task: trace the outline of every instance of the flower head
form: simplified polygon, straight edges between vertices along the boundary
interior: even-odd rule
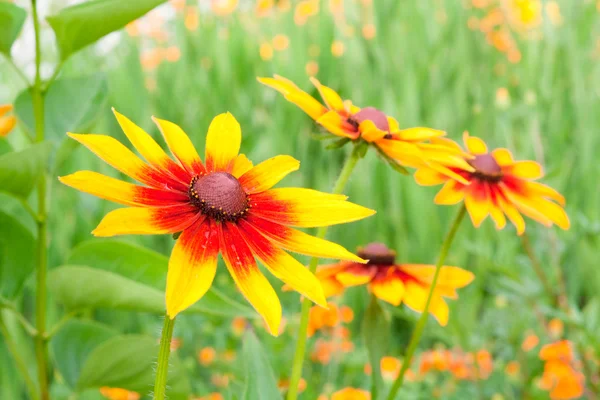
[[[563,340],[550,344],[546,345],[540,350],[539,357],[545,361],[544,371],[539,383],[542,389],[550,391],[550,398],[554,400],[559,400],[576,399],[583,395],[584,389],[585,376],[575,368],[576,364],[571,342]]]
[[[139,393],[134,392],[126,390],[121,388],[101,387],[100,390],[101,395],[110,400],[139,400],[141,396]]]
[[[336,392],[331,395],[331,400],[370,400],[371,398],[370,393],[365,390],[353,388],[351,387],[347,387],[343,389]]]
[[[360,108],[353,104],[351,100],[343,100],[333,89],[321,84],[314,76],[310,80],[318,90],[325,103],[324,105],[287,79],[275,74],[274,78],[257,78],[260,82],[280,92],[286,99],[299,107],[321,126],[334,135],[354,141],[362,140],[373,145],[383,157],[394,165],[413,167],[427,166],[441,173],[458,180],[468,183],[447,166],[452,166],[472,170],[469,164],[465,161],[465,153],[448,139],[442,139],[446,132],[433,129],[420,127],[405,129],[400,129],[397,121],[376,108],[372,107]]]
[[[5,115],[9,112],[13,110],[13,106],[9,104],[5,105],[0,105],[0,137],[4,137],[7,136],[16,124],[16,117],[11,115]]]
[[[435,266],[431,265],[411,264],[396,264],[396,253],[380,243],[372,243],[358,250],[359,257],[369,260],[367,264],[361,264],[354,262],[345,262],[321,267],[317,272],[317,277],[321,281],[326,297],[341,294],[347,286],[368,285],[369,289],[376,297],[398,307],[403,302],[408,307],[417,312],[423,312],[435,271]],[[470,272],[454,266],[442,266],[430,306],[429,311],[441,325],[445,326],[448,322],[449,310],[444,298],[457,299],[456,289],[464,287],[474,279],[474,275]]]
[[[217,116],[210,125],[206,140],[206,155],[204,164],[190,140],[180,127],[168,121],[154,118],[176,160],[171,159],[148,133],[115,111],[118,122],[133,145],[149,163],[144,162],[123,145],[109,136],[88,134],[68,134],[113,167],[147,186],[138,186],[90,171],[80,171],[59,179],[65,184],[85,192],[129,206],[112,211],[105,216],[92,234],[102,237],[129,234],[172,234],[181,232],[170,257],[167,277],[166,298],[167,314],[172,318],[199,300],[211,286],[217,267],[217,257],[220,252],[238,288],[264,319],[272,334],[276,334],[281,320],[281,306],[275,291],[257,266],[255,258],[261,261],[270,272],[290,286],[318,304],[325,306],[326,301],[318,281],[313,274],[283,249],[313,256],[346,259],[359,263],[363,260],[338,245],[309,235],[290,227],[318,227],[353,221],[371,215],[375,212],[346,201],[346,196],[329,194],[302,188],[271,188],[289,173],[299,168],[299,162],[290,156],[276,156],[255,166],[243,155],[238,154],[241,142],[241,129],[234,117],[228,113]]]
[[[482,140],[465,132],[463,139],[466,147],[473,158],[467,161],[474,168],[473,172],[454,166],[449,167],[466,180],[467,184],[442,174],[429,168],[420,168],[415,174],[416,181],[422,185],[445,184],[435,198],[435,204],[452,205],[463,201],[475,227],[479,227],[489,214],[498,229],[503,229],[506,224],[506,216],[515,226],[519,235],[525,231],[525,222],[521,213],[547,226],[555,224],[564,229],[568,229],[570,225],[569,219],[562,206],[566,205],[564,197],[554,189],[534,181],[544,176],[541,165],[533,161],[515,161],[510,151],[504,148],[499,148],[490,152]]]

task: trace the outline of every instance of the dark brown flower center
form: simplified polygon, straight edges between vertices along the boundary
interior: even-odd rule
[[[189,187],[189,193],[192,204],[196,205],[204,214],[218,220],[227,220],[234,221],[244,215],[248,210],[248,201],[247,196],[242,186],[234,176],[225,172],[214,172],[207,175],[193,177]]]
[[[361,258],[369,260],[367,264],[372,265],[389,266],[394,265],[396,253],[392,250],[388,248],[385,244],[379,243],[371,243],[364,247],[358,249],[357,254]]]
[[[369,120],[374,123],[377,128],[383,131],[388,132],[390,128],[388,120],[386,114],[379,110],[373,107],[367,107],[362,109],[351,117],[358,125],[364,121]]]
[[[472,174],[476,177],[483,180],[494,181],[499,181],[502,177],[502,171],[500,166],[492,155],[488,153],[484,154],[474,156],[476,157],[467,161],[476,171]]]

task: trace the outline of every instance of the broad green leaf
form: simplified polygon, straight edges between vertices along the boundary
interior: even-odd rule
[[[112,239],[104,240],[95,239],[81,243],[72,252],[66,263],[73,265],[84,265],[112,272],[134,281],[164,292],[166,285],[166,274],[168,263],[167,257],[155,251],[136,245]],[[232,317],[242,315],[254,318],[258,315],[249,307],[229,298],[215,288],[213,286],[194,307],[195,312],[202,312],[213,315],[219,315]]]
[[[62,60],[66,60],[70,55],[91,44],[106,35],[122,28],[130,22],[142,16],[155,7],[165,2],[167,0],[139,0],[133,1],[111,0],[92,0],[60,10],[57,14],[47,17],[49,23],[55,33]]]
[[[81,371],[85,361],[93,350],[102,343],[117,335],[117,332],[106,326],[92,321],[87,321],[73,320],[66,323],[53,337],[50,343],[53,352],[56,365],[59,371],[71,388],[75,388]]]
[[[34,256],[36,247],[36,242],[33,236],[19,221],[0,211],[0,296],[6,299],[13,299],[19,294],[26,280],[32,272],[35,266],[35,260]]]
[[[0,191],[6,192],[18,197],[26,198],[33,189],[41,175],[42,175],[50,153],[51,147],[49,143],[40,143],[29,147],[21,151],[7,153],[0,156]]]
[[[12,148],[6,139],[2,138],[0,138],[0,155],[2,155],[8,153],[12,151]]]
[[[140,335],[122,335],[110,339],[102,343],[93,350],[83,365],[78,383],[78,389],[97,388],[104,386],[123,388],[145,394],[149,392],[153,386],[156,361],[159,348],[157,338]],[[176,356],[172,354],[169,361],[170,366],[168,383],[169,389],[169,397],[173,398],[173,394],[188,394],[190,390],[188,381],[185,372]]]
[[[151,286],[109,271],[83,266],[67,265],[53,269],[49,275],[49,286],[58,301],[73,310],[103,308],[165,314],[165,292]],[[256,313],[246,307],[217,298],[220,301],[204,302],[205,297],[185,312],[218,316],[237,316],[256,317]]]
[[[368,352],[369,363],[372,365],[372,393],[374,393],[373,400],[377,400],[382,395],[382,391],[384,384],[381,374],[380,363],[381,359],[389,349],[390,335],[390,323],[388,318],[375,296],[371,296],[371,301],[365,313],[362,323],[362,329],[363,339]]]
[[[266,399],[273,400],[281,398],[276,379],[268,358],[267,353],[263,348],[253,331],[249,330],[245,333],[243,344],[243,353],[244,365],[246,373],[244,390],[242,400]]]
[[[45,137],[54,140],[60,140],[66,137],[66,132],[78,132],[85,131],[91,128],[106,103],[108,94],[108,86],[104,76],[99,74],[86,77],[78,78],[61,79],[53,82],[48,89],[44,99],[45,109]],[[18,95],[15,101],[15,113],[26,129],[33,133],[35,129],[35,122],[31,91],[27,89]]]
[[[3,53],[10,57],[10,52],[12,45],[18,36],[25,21],[27,14],[25,10],[9,2],[0,1],[0,53]]]

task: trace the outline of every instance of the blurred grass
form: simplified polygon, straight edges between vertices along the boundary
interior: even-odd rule
[[[545,182],[565,194],[572,227],[568,232],[543,227],[527,220],[527,231],[547,273],[556,285],[558,267],[565,276],[571,302],[582,308],[600,292],[600,274],[596,273],[600,226],[600,163],[596,162],[600,143],[600,72],[596,39],[600,26],[594,1],[558,1],[565,21],[560,27],[543,22],[540,40],[518,41],[523,59],[515,65],[486,43],[483,35],[466,27],[472,13],[457,0],[424,0],[419,2],[377,1],[373,17],[378,36],[368,41],[358,34],[346,38],[325,11],[300,28],[294,24],[291,12],[266,20],[258,20],[250,14],[220,18],[203,14],[198,30],[187,31],[180,16],[171,24],[169,44],[178,45],[183,55],[177,63],[161,63],[154,72],[145,71],[140,64],[141,40],[124,34],[115,49],[101,56],[88,48],[65,65],[65,76],[84,76],[102,69],[109,77],[110,101],[93,131],[109,134],[126,143],[109,109],[111,105],[159,137],[149,118],[152,114],[181,124],[202,154],[207,126],[216,114],[230,110],[243,126],[242,150],[256,163],[277,154],[289,154],[302,161],[301,170],[283,181],[285,186],[305,186],[328,191],[341,167],[344,151],[326,151],[322,142],[310,138],[319,129],[308,117],[273,91],[258,84],[255,77],[282,74],[313,94],[305,70],[311,44],[320,47],[318,79],[361,106],[374,106],[397,118],[404,127],[425,126],[446,130],[452,139],[460,141],[463,130],[483,138],[490,147],[509,147],[519,159],[536,159],[546,167]],[[475,283],[460,292],[460,300],[452,302],[451,322],[444,331],[430,320],[423,347],[437,342],[474,348],[495,346],[495,353],[513,359],[524,331],[536,320],[531,305],[543,295],[512,226],[497,233],[489,220],[477,231],[465,220],[447,262],[476,272]],[[436,188],[419,187],[412,178],[398,175],[371,152],[360,163],[346,191],[352,201],[377,210],[376,217],[331,230],[330,238],[351,249],[373,241],[382,241],[397,249],[400,262],[433,263],[453,209],[432,204]],[[65,261],[73,245],[91,238],[90,231],[113,205],[54,183],[52,190],[50,265],[57,266]],[[229,321],[215,321],[196,330],[201,317],[184,317],[178,331],[186,343],[205,343],[206,334],[227,328]],[[57,172],[60,176],[83,168],[114,175],[113,170],[79,147]],[[112,312],[99,312],[97,318],[122,322],[125,331],[157,331],[155,318]],[[265,62],[259,56],[259,44],[277,34],[286,34],[291,46]],[[7,64],[0,64],[0,75],[7,91],[0,95],[0,102],[10,102],[21,88]],[[283,343],[264,337],[268,348],[283,350],[277,355],[276,370],[286,373],[294,340]],[[393,354],[399,354],[415,315],[409,311],[400,311]],[[348,291],[344,301],[354,306],[357,317],[353,331],[357,333],[361,313],[367,298],[363,288]],[[173,239],[165,237],[126,238],[169,254]],[[343,374],[330,365],[326,376],[337,376],[336,387],[362,383],[357,374]],[[362,350],[343,361],[346,371],[360,371],[366,359]],[[296,294],[282,294],[285,312],[291,319],[299,309]],[[366,17],[350,5],[345,18],[359,30]],[[345,42],[345,54],[338,59],[329,52],[333,39]],[[234,293],[230,280],[221,267],[217,283]],[[509,91],[509,105],[499,104],[495,95],[502,87]],[[156,90],[147,90],[145,82],[149,75],[156,81]],[[508,308],[497,308],[498,296],[508,300]],[[17,147],[23,145],[16,131],[10,140]],[[215,334],[212,345],[225,346]],[[54,49],[47,48],[44,54],[51,59]]]

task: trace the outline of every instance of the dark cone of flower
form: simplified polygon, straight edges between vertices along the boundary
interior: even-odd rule
[[[217,216],[234,216],[243,214],[247,207],[247,197],[242,186],[236,178],[230,174],[225,172],[215,172],[198,178],[193,181],[190,190],[190,194],[192,197],[192,202],[200,207],[203,212]]]
[[[385,244],[379,243],[371,243],[364,247],[358,249],[357,254],[361,258],[369,260],[367,264],[374,265],[394,265],[396,253],[392,250],[388,248]]]
[[[469,164],[476,169],[476,172],[482,175],[489,177],[496,177],[502,174],[501,168],[495,159],[491,154],[487,153],[488,154],[476,155],[474,159],[468,161]]]
[[[366,107],[357,113],[353,115],[353,119],[360,124],[364,121],[369,120],[374,123],[377,128],[383,131],[389,132],[389,123],[386,114],[379,110],[373,107]]]

